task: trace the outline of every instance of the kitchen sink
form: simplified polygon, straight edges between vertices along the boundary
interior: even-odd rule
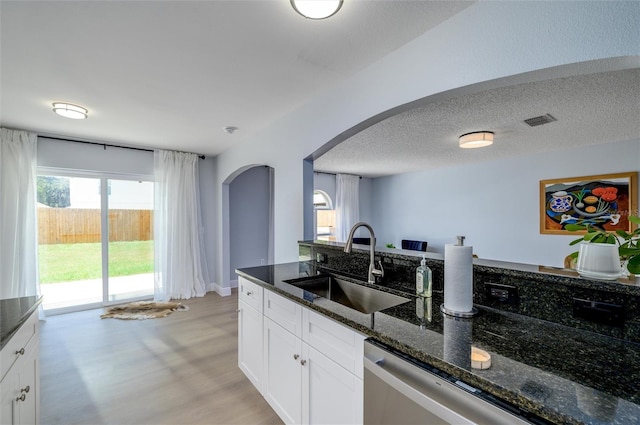
[[[323,275],[285,281],[288,283],[319,296],[333,301],[366,314],[372,313],[410,301],[409,299],[365,286],[329,275]]]

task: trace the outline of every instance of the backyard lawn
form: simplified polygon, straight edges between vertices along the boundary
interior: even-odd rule
[[[51,283],[90,279],[98,279],[102,277],[101,243],[77,243],[75,244],[45,244],[39,245],[39,267],[41,283]],[[143,241],[109,242],[109,276],[124,276],[154,272],[153,251],[153,240]]]

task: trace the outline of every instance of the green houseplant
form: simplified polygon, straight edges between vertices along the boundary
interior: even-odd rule
[[[589,225],[567,224],[564,229],[571,231],[577,231],[586,230],[586,232],[582,237],[570,242],[571,247],[581,242],[613,244],[617,244],[621,262],[626,263],[626,267],[629,272],[634,275],[640,275],[640,226],[640,217],[636,216],[630,216],[629,221],[637,226],[633,232],[629,233],[623,230],[617,230],[613,232],[597,229]],[[574,259],[577,259],[578,252],[574,252],[569,255]]]

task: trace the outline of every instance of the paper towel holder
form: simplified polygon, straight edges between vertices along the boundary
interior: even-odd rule
[[[472,310],[468,312],[460,312],[449,309],[445,307],[444,303],[440,305],[441,312],[450,316],[464,318],[470,318],[474,316],[478,313],[478,309],[476,307],[472,307]]]

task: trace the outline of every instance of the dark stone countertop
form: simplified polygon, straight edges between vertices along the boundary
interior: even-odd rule
[[[0,349],[4,348],[5,345],[22,325],[37,308],[41,302],[42,298],[38,296],[27,296],[25,297],[5,299],[0,300]]]
[[[478,305],[479,314],[471,319],[452,318],[440,312],[443,294],[435,294],[423,307],[415,296],[381,287],[376,287],[411,299],[407,303],[369,315],[364,314],[303,290],[284,281],[302,278],[315,274],[314,262],[296,262],[283,264],[238,269],[237,274],[328,316],[418,359],[434,366],[471,385],[551,422],[561,424],[623,424],[640,423],[640,344],[622,340],[529,317]],[[468,357],[471,345],[491,353],[492,365],[488,370],[471,369]],[[416,310],[431,311],[430,319],[417,317]]]

